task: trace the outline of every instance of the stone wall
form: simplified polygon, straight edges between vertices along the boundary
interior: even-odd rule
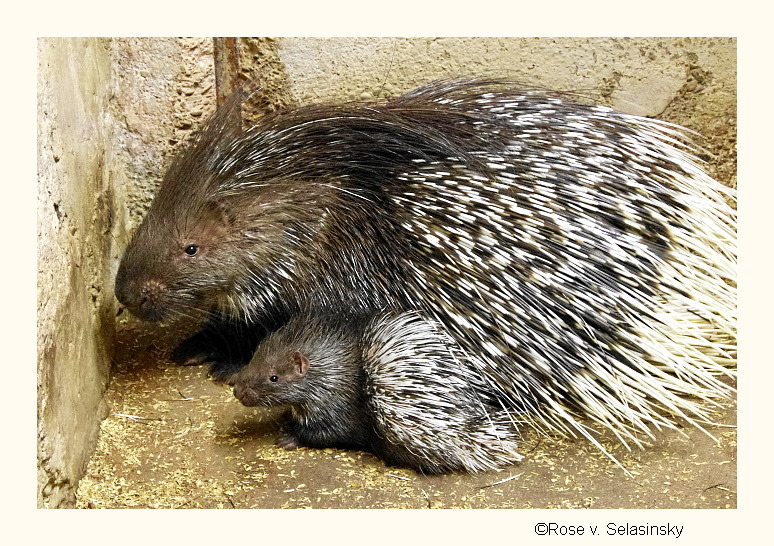
[[[95,443],[101,418],[107,413],[101,399],[108,382],[117,306],[113,291],[113,281],[120,254],[127,241],[127,226],[142,215],[142,207],[127,203],[148,203],[169,152],[211,108],[213,93],[211,40],[145,39],[39,39],[38,46],[38,498],[38,507],[67,507],[75,505],[75,490]],[[196,100],[202,96],[208,97],[201,106]],[[189,85],[191,74],[197,82]]]
[[[710,171],[723,182],[733,186],[736,182],[736,40],[732,38],[287,38],[276,41],[275,48],[296,103],[336,99],[366,99],[395,96],[433,79],[479,75],[507,77],[523,83],[558,90],[574,91],[628,113],[655,117],[687,126],[701,134],[709,151],[715,155],[710,163]],[[254,55],[245,56],[244,63],[251,63]]]
[[[111,73],[111,44],[107,39],[39,41],[38,104],[39,108],[38,161],[38,327],[38,450],[39,506],[66,506],[72,503],[74,487],[86,464],[90,445],[94,442],[102,408],[101,397],[108,380],[108,359],[114,306],[105,290],[115,229],[123,223],[116,215],[124,203],[117,203],[111,177],[113,127],[107,114]]]

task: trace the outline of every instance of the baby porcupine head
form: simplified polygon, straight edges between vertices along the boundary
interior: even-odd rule
[[[259,405],[270,406],[286,404],[313,411],[326,406],[345,404],[362,390],[363,376],[359,365],[360,351],[355,339],[362,334],[363,320],[359,318],[343,318],[329,327],[331,320],[300,315],[264,339],[256,350],[249,364],[226,381],[234,387],[234,394],[244,405],[251,406]]]
[[[303,380],[309,370],[310,364],[309,358],[299,350],[284,349],[277,351],[259,351],[254,357],[248,366],[241,370],[232,381],[234,388],[234,395],[244,406],[269,406],[280,404],[293,403],[293,384]]]

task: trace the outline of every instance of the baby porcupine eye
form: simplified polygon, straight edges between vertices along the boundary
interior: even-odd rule
[[[277,382],[278,380],[278,376],[274,375],[269,378],[270,382]]]
[[[189,244],[191,245],[186,246],[184,250],[185,254],[189,256],[195,256],[198,252],[199,248],[198,245],[193,244]]]

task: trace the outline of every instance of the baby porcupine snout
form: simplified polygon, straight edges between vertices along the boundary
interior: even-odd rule
[[[258,395],[253,389],[241,382],[234,382],[233,388],[234,396],[245,406],[254,406],[259,405]]]

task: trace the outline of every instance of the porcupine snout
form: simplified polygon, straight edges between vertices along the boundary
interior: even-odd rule
[[[245,406],[254,406],[258,405],[258,396],[256,392],[251,388],[241,383],[236,382],[234,385],[233,391],[236,398]]]
[[[125,275],[117,275],[115,291],[117,299],[134,315],[148,321],[159,321],[163,318],[162,305],[163,294],[166,292],[166,286],[164,282],[154,279],[146,279],[138,283],[127,281]]]

